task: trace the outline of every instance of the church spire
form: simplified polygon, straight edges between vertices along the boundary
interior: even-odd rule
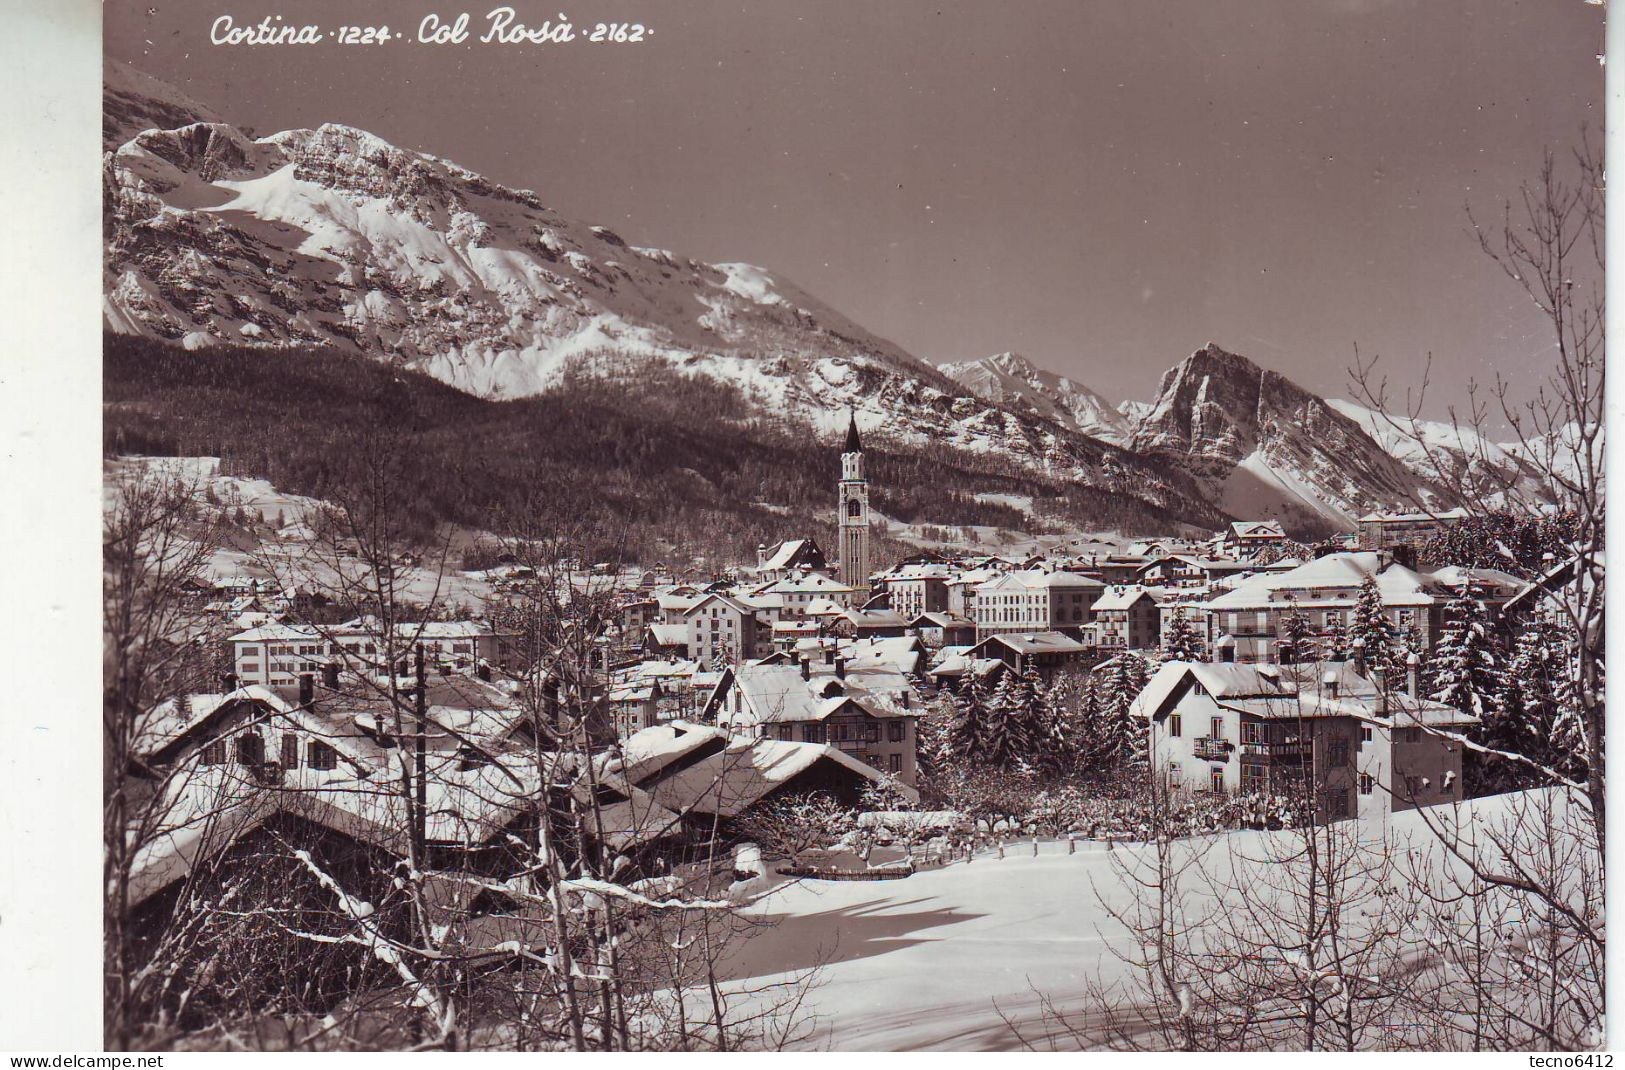
[[[863,451],[855,421],[855,410],[849,408],[849,425],[847,431],[844,453],[859,453]]]

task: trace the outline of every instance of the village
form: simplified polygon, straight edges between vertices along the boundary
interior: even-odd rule
[[[1537,709],[1539,683],[1490,665],[1504,648],[1531,659],[1556,656],[1548,602],[1574,579],[1548,551],[1534,579],[1442,559],[1475,521],[1464,511],[1369,513],[1354,532],[1305,546],[1272,520],[1238,521],[1206,538],[1079,538],[1018,560],[992,554],[924,552],[891,562],[873,561],[864,443],[852,419],[842,452],[831,557],[815,532],[798,532],[715,577],[507,555],[477,577],[494,592],[482,612],[435,616],[393,592],[401,555],[376,556],[360,539],[335,540],[323,574],[313,552],[261,559],[260,576],[191,574],[177,595],[177,619],[200,631],[175,645],[216,687],[189,686],[156,702],[126,740],[128,806],[139,815],[121,874],[134,929],[163,933],[207,894],[262,880],[269,850],[287,893],[288,866],[341,896],[333,923],[385,940],[366,906],[408,865],[436,958],[456,948],[466,971],[493,970],[570,945],[555,896],[572,889],[599,905],[590,955],[619,945],[605,902],[664,915],[718,897],[742,910],[790,882],[891,881],[976,861],[1251,830],[1351,827],[1384,835],[1391,818],[1524,786],[1515,766],[1496,762],[1494,712],[1513,700]]]

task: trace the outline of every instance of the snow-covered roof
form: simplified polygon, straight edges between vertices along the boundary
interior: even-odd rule
[[[1093,605],[1093,612],[1128,610],[1144,599],[1157,600],[1151,591],[1140,585],[1119,585],[1106,588],[1105,592]]]
[[[906,627],[908,622],[899,614],[890,610],[871,609],[853,609],[846,612],[843,617],[858,628],[899,628]]]
[[[1445,511],[1427,512],[1375,511],[1357,518],[1359,523],[1415,523],[1435,520],[1442,521],[1451,521],[1463,519],[1469,515],[1465,508],[1458,508]]]
[[[1003,645],[1022,655],[1030,655],[1050,653],[1076,653],[1089,649],[1084,643],[1064,633],[1054,631],[1002,633],[988,636],[977,648],[983,648],[992,643]]]
[[[1352,597],[1367,579],[1374,579],[1386,605],[1427,605],[1448,594],[1444,584],[1398,564],[1385,564],[1383,555],[1369,551],[1333,553],[1289,570],[1258,575],[1208,602],[1211,609],[1239,609],[1263,607],[1284,601],[1283,592],[1304,592],[1309,599],[1345,600]]]
[[[739,689],[742,707],[756,723],[777,723],[823,720],[839,707],[830,700],[854,699],[870,715],[901,716],[901,711],[877,714],[863,703],[871,700],[896,698],[912,691],[909,679],[892,665],[878,661],[848,663],[843,677],[837,675],[835,667],[815,661],[808,666],[809,679],[803,679],[800,665],[780,663],[742,665],[735,670],[734,686]]]
[[[770,554],[761,567],[762,571],[780,570],[794,567],[797,558],[803,551],[810,552],[817,550],[816,544],[809,539],[794,539],[781,542]]]
[[[919,614],[909,622],[910,627],[919,628],[973,627],[974,623],[971,619],[946,611],[932,611]]]
[[[1168,662],[1161,665],[1129,709],[1132,717],[1157,717],[1168,711],[1192,685],[1198,686],[1221,706],[1263,719],[1346,716],[1398,726],[1464,724],[1475,723],[1478,718],[1437,702],[1395,691],[1381,692],[1372,680],[1356,672],[1351,662],[1311,663],[1286,666]]]
[[[1052,588],[1099,588],[1106,585],[1101,580],[1076,572],[1029,569],[996,575],[978,584],[977,591],[990,591],[1014,589],[1034,590]]]
[[[648,626],[649,633],[657,644],[661,646],[678,646],[685,645],[689,638],[689,628],[683,624],[673,624],[653,623]]]
[[[772,582],[760,588],[763,593],[806,593],[810,594],[823,593],[827,594],[850,593],[858,589],[844,584],[821,572],[811,571],[792,575]]]
[[[669,776],[654,779],[647,791],[660,804],[680,813],[716,814],[725,817],[736,816],[750,806],[820,763],[831,763],[864,780],[879,782],[884,778],[879,771],[831,746],[775,740],[734,738],[725,750],[712,754]],[[897,787],[912,803],[918,800],[918,794],[904,784]]]
[[[1285,533],[1279,521],[1236,521],[1231,523],[1229,529],[1232,535],[1242,538],[1285,538]]]

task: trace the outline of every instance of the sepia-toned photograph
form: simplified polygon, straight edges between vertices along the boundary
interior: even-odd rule
[[[1105,1051],[1600,1052],[1605,1049],[1604,3],[1600,0],[815,0],[621,0],[451,8],[406,0],[107,0],[101,11],[100,320],[101,642],[100,842],[61,846],[99,863],[101,960],[99,1046],[118,1052]]]

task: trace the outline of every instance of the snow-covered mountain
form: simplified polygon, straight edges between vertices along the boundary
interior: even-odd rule
[[[1528,501],[1550,497],[1541,473],[1547,465],[1563,475],[1570,475],[1577,452],[1572,448],[1551,450],[1545,439],[1536,437],[1530,443],[1492,441],[1458,422],[1416,419],[1382,412],[1349,400],[1332,398],[1327,404],[1360,425],[1385,450],[1424,479],[1454,485],[1469,482],[1469,466],[1476,473],[1482,496],[1502,495],[1504,488],[1515,487],[1518,498]]]
[[[1347,528],[1358,515],[1371,509],[1438,499],[1438,490],[1395,458],[1353,418],[1281,376],[1210,343],[1165,373],[1156,401],[1137,423],[1132,445],[1144,455],[1176,458],[1205,481],[1221,509],[1240,518],[1278,517],[1300,523],[1312,517],[1331,525]]]
[[[1069,378],[1038,368],[1022,355],[1011,351],[976,360],[942,365],[940,370],[976,396],[1002,405],[1026,410],[1071,429],[1117,445],[1126,445],[1132,435],[1129,420],[1094,390]]]
[[[105,322],[112,331],[161,338],[193,348],[227,344],[267,347],[326,346],[416,368],[460,389],[487,398],[527,397],[557,388],[571,370],[636,374],[641,362],[654,362],[734,386],[766,418],[809,423],[832,436],[844,429],[850,406],[860,427],[912,447],[948,447],[994,455],[1055,478],[1144,501],[1170,515],[1209,525],[1218,515],[1194,478],[1060,425],[973,396],[934,367],[875,335],[769,270],[742,263],[713,264],[629,242],[607,228],[574,221],[549,207],[532,191],[506,187],[444,159],[399,148],[363,130],[332,124],[253,137],[154,79],[110,63],[104,164]]]

